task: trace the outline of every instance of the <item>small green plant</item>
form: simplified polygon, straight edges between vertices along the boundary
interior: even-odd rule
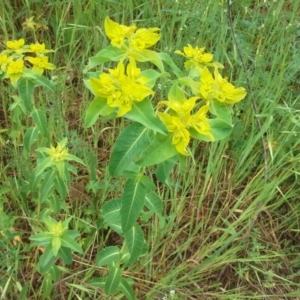
[[[127,178],[120,198],[107,201],[102,208],[104,226],[109,226],[124,239],[123,247],[109,246],[103,249],[97,254],[96,265],[100,267],[106,265],[108,272],[99,278],[94,278],[91,283],[103,287],[107,295],[121,291],[128,299],[135,299],[131,280],[123,276],[122,271],[134,264],[147,250],[141,222],[145,213],[144,208],[162,217],[163,201],[156,192],[156,186],[149,175],[151,174],[147,167],[156,166],[156,177],[165,184],[173,167],[178,162],[185,166],[184,156],[193,156],[188,147],[192,138],[206,142],[224,139],[230,134],[233,126],[229,105],[239,102],[246,96],[245,88],[236,88],[220,75],[219,69],[223,68],[222,64],[213,61],[213,55],[205,52],[205,48],[186,46],[183,50],[174,52],[187,58],[184,65],[187,75],[174,62],[168,54],[147,49],[158,43],[160,37],[159,28],[138,28],[134,25],[128,26],[118,24],[107,17],[104,26],[111,45],[92,57],[84,71],[87,75],[85,83],[95,96],[87,110],[84,123],[86,127],[92,126],[100,116],[108,116],[112,118],[122,117],[132,122],[119,135],[113,147],[109,162],[110,176]],[[155,99],[155,91],[158,87],[157,81],[161,78],[168,80],[171,86],[169,90],[167,100]],[[149,62],[155,66],[142,69],[138,67],[137,62],[149,66]],[[102,70],[90,73],[90,69],[102,65]],[[104,68],[103,63],[110,63],[114,68]],[[165,65],[170,69],[167,73]],[[163,107],[168,107],[162,112]],[[214,70],[212,75],[210,68]]]

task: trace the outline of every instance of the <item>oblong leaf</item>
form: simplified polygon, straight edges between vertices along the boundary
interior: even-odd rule
[[[166,160],[159,164],[158,165],[156,169],[155,174],[158,180],[159,180],[163,183],[166,183],[168,176],[172,170],[174,166],[177,161],[177,156],[174,156]]]
[[[109,201],[104,204],[102,208],[102,212],[104,220],[104,223],[108,224],[112,229],[120,235],[124,234],[123,233],[121,225],[120,208],[121,210],[121,200],[120,198],[116,198]]]
[[[124,294],[127,298],[127,299],[131,300],[135,300],[136,299],[134,293],[134,292],[132,288],[128,282],[125,278],[122,278],[120,283],[119,286],[120,291],[124,293]]]
[[[108,295],[112,294],[118,290],[119,284],[121,280],[122,276],[122,272],[120,268],[111,266],[109,269],[109,272],[106,283],[105,284],[104,290],[107,295]]]
[[[120,253],[120,249],[116,246],[108,246],[100,251],[97,255],[96,258],[96,264],[97,266],[101,266],[105,265],[110,264],[119,260],[121,256]]]
[[[126,266],[130,265],[138,259],[142,253],[144,244],[144,235],[142,230],[139,226],[135,225],[128,231],[124,235],[127,248],[130,255],[130,259],[126,262]]]
[[[34,143],[39,132],[40,131],[36,128],[38,127],[31,127],[27,129],[24,135],[24,146],[25,148],[29,153],[31,145]]]
[[[126,168],[131,162],[135,158],[141,154],[141,153],[150,143],[148,139],[148,130],[142,125],[138,123],[133,123],[124,129],[120,134],[113,147],[111,156],[109,162],[109,171],[112,176],[116,176],[121,175]]]
[[[132,179],[128,179],[125,184],[124,191],[122,197],[122,205],[120,211],[122,229],[125,234],[135,223],[139,216],[143,208],[145,199],[146,191],[144,184],[137,180]]]
[[[106,115],[111,114],[114,110],[114,108],[109,107],[107,104],[106,99],[98,97],[95,97],[89,105],[87,110],[85,114],[84,123],[85,128],[87,128],[93,125],[97,120],[100,115]]]
[[[47,137],[48,135],[48,129],[47,118],[45,112],[41,110],[34,110],[31,114],[33,120],[36,126],[40,132],[44,137]]]
[[[137,164],[141,166],[149,166],[157,164],[162,162],[174,156],[178,153],[176,149],[172,143],[172,134],[167,135],[167,136],[157,133],[154,139],[149,146],[142,153],[140,159],[136,161],[136,165]]]
[[[18,85],[17,87],[20,97],[22,100],[27,110],[28,108],[29,112],[32,108],[32,103],[34,87],[35,84],[30,80],[25,78],[21,78],[18,83]]]
[[[162,134],[166,134],[167,132],[165,125],[163,124],[161,120],[154,115],[154,113],[152,105],[149,99],[146,99],[140,102],[133,102],[132,107],[132,108],[126,115],[125,113],[125,117],[131,120],[142,124],[146,127]]]
[[[145,198],[145,206],[151,211],[155,213],[160,215],[162,214],[163,206],[162,200],[158,195],[158,194],[153,191],[148,191]]]

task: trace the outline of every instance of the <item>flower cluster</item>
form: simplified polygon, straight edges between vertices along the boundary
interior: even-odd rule
[[[176,90],[175,97],[171,96],[170,101],[161,101],[161,103],[167,105],[169,109],[169,113],[158,113],[158,115],[167,128],[169,132],[173,134],[172,143],[178,152],[184,155],[189,155],[186,148],[189,143],[191,134],[191,130],[195,130],[200,134],[209,137],[212,141],[214,139],[207,115],[210,109],[211,104],[215,101],[228,104],[233,104],[238,102],[245,98],[246,92],[244,88],[236,88],[224,78],[220,74],[218,68],[224,68],[219,62],[212,62],[213,58],[213,54],[205,53],[205,48],[194,48],[189,44],[184,49],[184,53],[178,50],[174,52],[184,56],[189,59],[184,65],[186,70],[190,71],[190,77],[184,79],[179,79],[178,81],[190,87],[194,96],[189,99],[186,99],[183,92],[175,85]],[[196,100],[203,100],[204,105],[196,110],[197,105]],[[207,67],[214,67],[214,76],[213,76]],[[196,78],[200,80],[195,81],[191,78]],[[192,110],[196,113],[191,114]]]
[[[165,112],[159,112],[152,118],[151,112],[146,112],[144,102],[135,104],[136,110],[130,115],[130,119],[139,122],[153,131],[164,123],[164,131],[169,133],[161,140],[183,155],[189,155],[187,148],[191,138],[208,141],[224,139],[230,133],[232,126],[231,112],[226,104],[234,104],[245,98],[246,90],[241,87],[237,88],[221,75],[219,70],[225,67],[220,63],[213,61],[213,54],[206,52],[204,47],[194,47],[189,44],[181,51],[176,49],[175,53],[183,56],[188,60],[183,64],[188,73],[185,78],[167,53],[159,53],[148,49],[159,41],[160,37],[159,28],[138,28],[134,25],[128,26],[116,23],[106,16],[105,23],[105,32],[110,41],[110,46],[106,49],[101,50],[95,57],[91,65],[95,66],[95,61],[101,63],[108,61],[119,61],[117,67],[100,74],[98,78],[89,77],[89,86],[96,97],[89,109],[91,113],[88,119],[96,112],[95,107],[102,109],[98,112],[104,115],[112,112],[117,108],[117,117],[123,116],[132,110],[135,102],[140,102],[149,96],[154,94],[153,87],[158,77],[169,75],[165,72],[163,62],[167,63],[177,77],[168,94],[168,101],[159,101],[159,108],[166,106]],[[135,62],[147,62],[153,63],[161,73],[152,69],[141,72]],[[154,138],[153,145],[159,145],[159,136]]]
[[[193,127],[198,133],[207,136],[212,140],[214,140],[214,138],[210,131],[210,127],[208,123],[207,113],[209,109],[208,105],[203,106],[195,112],[196,113],[191,114],[195,108],[198,97],[191,97],[190,99],[186,99],[183,93],[182,94],[176,85],[174,89],[177,89],[177,95],[176,99],[169,99],[169,101],[161,101],[161,103],[167,105],[170,110],[169,114],[165,113],[158,112],[158,115],[162,121],[166,126],[169,132],[173,133],[172,139],[172,143],[175,147],[177,151],[183,155],[189,155],[186,149],[189,143],[191,134],[190,131]]]
[[[45,54],[54,51],[52,50],[47,50],[44,43],[37,43],[29,45],[25,45],[25,39],[6,41],[6,49],[0,53],[0,76],[10,79],[12,85],[16,87],[19,79],[23,76],[25,76],[26,71],[31,67],[33,72],[37,73],[38,75],[42,75],[45,69],[51,70],[56,69],[54,65],[48,61],[49,59]]]
[[[113,69],[109,69],[109,73],[104,73],[100,74],[99,78],[91,78],[90,81],[91,86],[95,94],[100,97],[106,99],[108,106],[113,108],[118,107],[118,117],[122,116],[131,110],[133,102],[140,102],[150,95],[154,94],[150,87],[146,86],[148,79],[140,75],[140,69],[136,67],[136,63],[134,59],[130,59],[130,61],[126,67],[126,74],[125,72],[125,68],[123,60],[119,62],[117,68]]]
[[[110,40],[112,45],[122,50],[126,53],[124,57],[131,57],[139,61],[141,61],[143,55],[148,55],[150,50],[146,50],[158,42],[161,36],[159,32],[161,30],[158,28],[151,28],[147,29],[145,28],[141,28],[137,29],[136,25],[127,26],[119,24],[106,17],[104,27],[105,25],[105,32],[107,36]]]

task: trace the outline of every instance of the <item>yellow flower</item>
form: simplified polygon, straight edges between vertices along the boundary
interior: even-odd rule
[[[223,68],[222,64],[218,62],[212,62],[213,58],[213,54],[209,53],[205,53],[205,47],[200,48],[198,47],[193,48],[189,43],[188,45],[184,47],[183,52],[179,50],[176,50],[175,53],[181,55],[185,57],[189,60],[184,63],[185,69],[187,70],[196,71],[196,74],[200,74],[202,69],[206,66],[211,66],[217,68]]]
[[[131,60],[126,69],[126,75],[125,72],[125,67],[122,60],[120,61],[115,69],[109,69],[109,74],[104,73],[100,75],[99,78],[90,78],[90,82],[92,90],[96,95],[107,99],[108,106],[113,107],[119,107],[117,117],[122,116],[131,110],[133,102],[139,102],[143,100],[148,96],[154,93],[150,88],[145,85],[147,79],[143,77],[140,77],[140,69],[136,68],[135,60]]]
[[[105,29],[105,32],[107,36],[111,41],[111,45],[121,48],[124,44],[125,40],[125,38],[130,36],[136,29],[136,26],[133,25],[129,27],[124,25],[121,25],[113,21],[108,17],[107,18],[106,16],[104,25]]]
[[[57,143],[59,144],[55,147],[51,145],[49,151],[47,151],[50,157],[56,162],[63,161],[68,155],[68,149],[65,149],[63,145],[59,143]]]
[[[140,76],[141,72],[141,70],[140,69],[136,67],[136,62],[134,59],[130,59],[130,63],[127,65],[126,72],[128,77],[133,81],[138,83],[142,85],[145,85],[148,81],[149,80],[145,77]]]
[[[23,38],[18,40],[8,41],[6,43],[7,47],[12,50],[18,50],[22,49],[23,45],[24,47],[25,41]]]
[[[160,102],[166,105],[173,110],[176,114],[176,115],[182,119],[185,119],[188,114],[189,117],[191,110],[195,107],[196,101],[199,97],[193,97],[189,99],[182,99],[185,101],[162,101]]]
[[[175,147],[178,152],[183,155],[188,156],[189,154],[186,149],[189,143],[190,139],[190,134],[186,127],[178,117],[168,115],[168,114],[159,112],[158,115],[162,121],[166,126],[168,131],[172,133],[173,133],[172,139],[172,143]]]
[[[211,129],[209,124],[208,123],[207,112],[208,114],[209,107],[208,105],[204,105],[206,106],[202,106],[194,115],[191,115],[187,121],[187,123],[189,127],[193,127],[196,131],[203,135],[207,136],[211,138],[211,140],[214,140],[214,136],[212,134],[210,130]]]
[[[200,93],[204,100],[208,100],[206,101],[212,100],[216,98],[217,86],[215,81],[212,75],[206,66],[202,71],[201,73],[200,84]]]
[[[129,39],[129,44],[131,49],[134,50],[139,51],[148,48],[152,46],[158,42],[161,36],[159,33],[156,33],[161,30],[158,28],[150,28],[148,29],[144,28],[140,28],[142,29],[138,29],[134,34],[133,33]]]
[[[113,94],[115,92],[116,88],[113,83],[114,83],[114,81],[112,77],[108,74],[105,73],[101,74],[100,74],[99,78],[93,78],[91,77],[89,81],[93,91],[97,96],[104,98],[106,98]]]
[[[154,93],[149,87],[141,85],[137,83],[132,81],[129,77],[125,76],[122,81],[121,84],[121,94],[118,100],[119,104],[118,117],[122,116],[131,110],[133,101],[134,102],[139,102],[143,101],[146,97]]]
[[[42,75],[45,69],[52,70],[53,70],[56,68],[53,64],[48,62],[48,57],[41,57],[37,56],[39,57],[26,57],[26,60],[33,64],[32,70],[37,73],[37,74]]]
[[[24,63],[22,59],[15,61],[10,61],[7,67],[6,73],[6,77],[10,78],[11,82],[11,83],[15,88],[17,85],[17,83],[21,76],[25,67],[24,68]]]
[[[218,69],[215,69],[214,74],[215,80],[218,87],[216,95],[216,99],[221,102],[223,102],[229,104],[233,104],[238,102],[245,98],[247,93],[245,89],[243,87],[235,88],[232,84],[228,82],[227,78],[222,78],[222,77],[218,71]]]
[[[31,44],[29,48],[29,52],[31,52],[41,54],[45,53],[54,52],[53,50],[48,50],[45,48],[45,44],[44,43],[40,44],[41,43],[34,43],[36,44]]]

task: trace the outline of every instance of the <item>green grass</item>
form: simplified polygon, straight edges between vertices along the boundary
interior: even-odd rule
[[[228,140],[208,144],[194,143],[191,150],[195,153],[195,161],[188,160],[189,169],[182,173],[178,168],[172,174],[170,190],[159,186],[159,193],[164,198],[166,222],[154,218],[141,223],[150,249],[125,275],[135,280],[134,289],[138,299],[226,299],[300,299],[300,267],[299,258],[300,208],[299,161],[300,157],[299,76],[300,57],[299,52],[300,31],[299,20],[300,0],[256,1],[236,1],[231,5],[232,25],[228,19],[227,1],[155,0],[93,1],[89,0],[51,1],[2,0],[0,6],[0,51],[6,40],[24,37],[29,43],[37,40],[56,50],[51,59],[58,68],[53,72],[57,83],[57,93],[37,92],[37,101],[49,118],[49,131],[55,141],[68,136],[70,152],[87,161],[88,171],[80,168],[78,177],[72,184],[68,201],[75,228],[83,233],[84,256],[75,256],[73,265],[64,268],[63,277],[55,284],[52,299],[122,299],[116,296],[105,296],[101,288],[93,287],[89,283],[93,276],[99,276],[104,269],[95,267],[95,254],[105,246],[120,243],[119,237],[108,231],[97,231],[94,211],[100,209],[104,201],[120,196],[123,183],[108,177],[107,162],[114,142],[124,124],[119,121],[99,120],[93,129],[83,129],[84,113],[92,97],[83,84],[83,70],[89,58],[108,44],[103,29],[104,18],[108,15],[116,21],[125,24],[135,23],[140,27],[161,27],[162,38],[157,48],[170,54],[188,43],[204,47],[215,55],[215,60],[224,63],[226,76],[238,86],[244,86],[248,91],[248,97],[233,108],[235,125],[233,133]],[[21,237],[22,243],[8,243],[0,238],[0,299],[42,299],[41,277],[34,269],[40,254],[36,248],[30,248],[28,237],[37,216],[31,211],[32,203],[26,197],[24,185],[35,164],[22,156],[22,137],[19,129],[30,125],[28,120],[16,125],[13,121],[19,111],[10,109],[12,89],[2,81],[0,87],[0,186],[10,191],[3,195],[5,212],[13,216],[14,228]],[[22,30],[22,24],[29,16],[34,16],[36,21],[46,27],[33,33]],[[99,181],[96,194],[87,191],[86,186],[90,179]],[[233,25],[236,36],[236,44],[231,29]],[[170,297],[170,290],[175,290],[175,296]],[[175,62],[183,63],[179,56]],[[155,100],[160,100],[158,92]],[[267,151],[264,155],[263,143]]]

